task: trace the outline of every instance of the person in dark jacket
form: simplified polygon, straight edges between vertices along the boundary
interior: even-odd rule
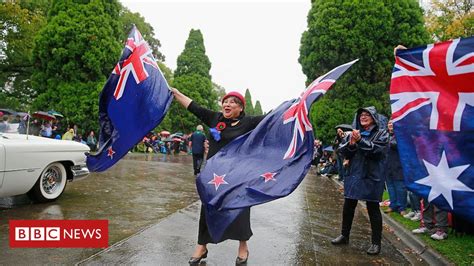
[[[389,147],[387,161],[387,177],[386,182],[390,200],[390,207],[383,212],[387,213],[394,212],[399,212],[402,216],[407,214],[405,210],[407,205],[407,190],[404,184],[402,168],[400,160],[399,155],[396,138],[393,129],[393,124],[390,120],[388,123],[389,141]]]
[[[356,114],[352,132],[344,138],[339,148],[344,157],[351,161],[348,175],[346,177],[344,183],[344,199],[341,235],[330,242],[335,245],[348,244],[350,232],[354,215],[358,200],[362,200],[366,201],[372,232],[372,244],[367,251],[367,254],[374,255],[380,253],[381,247],[382,223],[382,218],[379,207],[379,203],[382,199],[382,195],[384,190],[385,174],[385,163],[388,141],[388,133],[381,125],[375,106],[358,109]]]
[[[236,138],[252,130],[263,120],[265,116],[246,116],[244,111],[245,105],[245,99],[239,92],[228,92],[222,99],[222,112],[216,112],[202,107],[185,95],[173,88],[172,91],[176,100],[208,126],[210,127],[211,137],[209,139],[209,149],[207,159],[211,158],[222,148]],[[236,265],[243,265],[247,263],[249,254],[247,242],[253,234],[250,225],[250,207],[245,209],[234,221],[225,232],[222,239],[214,241],[210,236],[208,229],[203,205],[201,209],[199,222],[198,243],[192,256],[189,261],[189,265],[199,265],[202,259],[207,257],[208,253],[207,246],[208,243],[217,243],[229,239],[238,240],[239,244],[238,255],[235,262]]]
[[[203,132],[203,127],[202,125],[198,125],[195,132],[191,135],[190,139],[191,143],[191,148],[193,159],[193,163],[194,175],[196,175],[200,173],[201,166],[203,161],[205,146],[206,137]]]

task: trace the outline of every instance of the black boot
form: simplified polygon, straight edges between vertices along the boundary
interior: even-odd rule
[[[376,255],[380,253],[381,249],[381,245],[379,244],[372,244],[367,251],[367,254],[370,255]]]
[[[349,243],[349,239],[348,235],[347,237],[343,235],[341,235],[336,238],[330,241],[334,245],[342,245],[347,244]]]

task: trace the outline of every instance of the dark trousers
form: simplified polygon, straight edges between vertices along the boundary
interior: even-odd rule
[[[203,154],[193,154],[193,161],[194,175],[196,175],[200,173],[201,166],[203,161]]]
[[[371,225],[372,237],[372,244],[381,245],[382,227],[382,217],[380,211],[378,202],[366,201],[367,208]],[[345,198],[343,210],[343,217],[341,234],[347,237],[349,237],[353,219],[358,200]]]

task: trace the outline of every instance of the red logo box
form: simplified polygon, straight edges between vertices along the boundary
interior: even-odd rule
[[[108,247],[108,220],[9,220],[9,231],[10,248],[104,248]]]

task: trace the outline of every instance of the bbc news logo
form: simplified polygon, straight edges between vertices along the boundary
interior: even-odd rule
[[[108,220],[9,220],[9,226],[10,232],[9,239],[11,248],[104,248],[108,247]]]

